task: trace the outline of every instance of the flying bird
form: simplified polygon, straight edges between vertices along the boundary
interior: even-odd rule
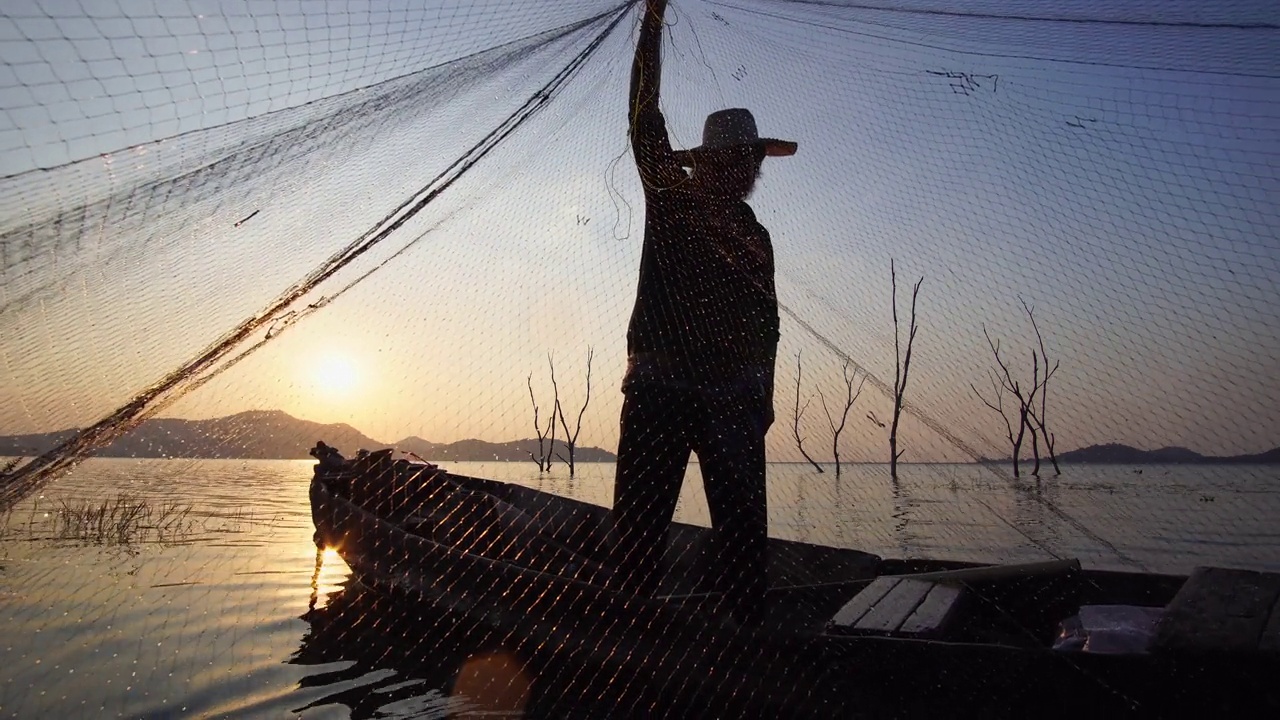
[[[245,217],[235,223],[234,223],[233,227],[237,228],[255,216],[260,212],[260,209],[255,209],[254,211]]]

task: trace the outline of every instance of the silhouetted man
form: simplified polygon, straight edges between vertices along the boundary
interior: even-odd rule
[[[719,552],[714,559],[733,617],[748,623],[759,617],[766,587],[767,520],[764,439],[772,420],[773,375],[779,329],[771,239],[747,203],[765,157],[794,154],[796,143],[759,138],[752,113],[744,109],[718,110],[706,119],[701,147],[673,152],[659,104],[661,34],[666,0],[647,0],[635,57],[630,88],[630,134],[646,200],[645,232],[636,301],[628,330],[628,355],[614,500],[615,553],[626,588],[650,595],[656,588],[669,528],[691,451],[698,454]]]

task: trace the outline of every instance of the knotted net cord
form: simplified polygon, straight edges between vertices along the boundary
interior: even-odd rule
[[[278,299],[252,317],[244,320],[203,352],[135,396],[129,402],[51,450],[0,476],[0,511],[4,511],[108,443],[257,350],[279,333],[270,333],[219,368],[210,369],[252,335],[289,317],[285,328],[305,316],[288,310],[299,300],[337,272],[380,243],[410,220],[556,95],[557,90],[574,76],[575,71],[597,50],[603,40],[620,22],[633,0],[603,15],[593,17],[538,40],[549,43],[611,18],[607,25],[556,75],[466,153],[355,240],[285,291]],[[375,268],[336,293],[303,309],[302,314],[316,311],[373,272]]]

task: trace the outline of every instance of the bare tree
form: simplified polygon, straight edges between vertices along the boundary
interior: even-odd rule
[[[558,399],[558,388],[556,392],[557,398],[554,412],[558,414],[560,422],[566,436],[565,442],[569,458],[560,457],[569,466],[570,478],[574,477],[575,471],[575,455],[577,439],[581,429],[582,419],[590,400],[591,382],[591,368],[593,356],[593,349],[589,347],[587,357],[586,384],[586,396],[583,404],[578,414],[574,430],[571,434],[561,405]],[[553,388],[556,384],[553,368],[552,373]]]
[[[550,435],[550,440],[547,453],[546,463],[546,467],[549,472],[551,467],[553,454],[559,456],[555,451],[556,415],[560,405],[558,394],[558,387],[555,381],[555,374],[553,357],[550,351],[547,356],[553,388],[553,407],[549,419]]]
[[[1033,370],[1032,377],[1032,388],[1026,400],[1026,407],[1023,413],[1027,429],[1030,434],[1034,464],[1032,471],[1032,475],[1038,478],[1041,464],[1041,459],[1039,447],[1039,432],[1033,420],[1035,396],[1040,387],[1038,355],[1034,351],[1031,353]]]
[[[898,451],[897,436],[914,341],[918,329],[916,321],[916,303],[919,290],[923,280],[923,276],[916,282],[913,288],[908,340],[905,351],[905,358],[902,357],[899,339],[899,324],[896,299],[896,272],[891,258],[892,315],[895,328],[895,383],[894,387],[895,399],[889,439],[890,450],[891,478],[897,480],[897,462],[906,450]]]
[[[548,471],[550,467],[549,449],[545,445],[545,441],[548,436],[554,437],[555,414],[553,410],[548,419],[548,427],[544,430],[541,425],[539,415],[540,409],[537,403],[532,386],[532,372],[527,380],[534,416],[534,425],[538,440],[538,454],[528,453],[539,469],[540,473]]]
[[[1033,449],[1037,456],[1035,472],[1039,472],[1038,447],[1036,443],[1037,432],[1030,417],[1041,381],[1039,377],[1039,356],[1032,352],[1033,376],[1030,390],[1024,391],[1023,387],[1013,376],[1008,365],[1000,355],[1000,347],[998,342],[992,340],[984,324],[983,332],[996,361],[1000,373],[993,373],[992,381],[996,394],[994,401],[988,400],[972,385],[973,392],[988,407],[999,413],[1005,421],[1013,452],[1012,460],[1015,478],[1020,476],[1019,454],[1022,443],[1028,430],[1032,433]],[[1013,431],[1012,422],[1005,413],[1002,398],[1004,392],[1008,392],[1018,403],[1017,415],[1018,427],[1016,436]]]
[[[800,407],[801,381],[801,371],[800,352],[797,352],[796,393],[796,399],[794,415],[793,430],[797,445],[802,455],[807,461],[811,463],[818,473],[824,473],[822,466],[812,459],[803,447],[803,439],[800,433],[800,421],[803,414],[806,411],[812,396],[805,400],[804,407]]]
[[[841,419],[838,425],[834,421],[825,401],[823,394],[819,390],[819,397],[833,434],[832,449],[835,466],[835,474],[838,479],[842,473],[838,448],[839,436],[845,427],[848,414],[861,392],[866,379],[865,375],[859,384],[856,393],[853,389],[853,382],[856,377],[856,370],[851,374],[849,361],[845,360],[842,368],[844,381],[846,386],[846,401],[840,415]]]
[[[1005,389],[1003,384],[999,382],[993,373],[989,373],[992,387],[993,397],[990,401],[978,391],[975,385],[971,384],[971,388],[976,397],[992,410],[999,414],[1006,424],[1007,436],[1012,448],[1012,453],[1014,476],[1019,477],[1019,457],[1021,445],[1024,439],[1025,431],[1025,424],[1019,421],[1016,436],[1013,428],[1013,424],[1005,410],[1003,400]]]
[[[1055,435],[1049,431],[1046,424],[1047,410],[1047,389],[1049,380],[1059,367],[1060,363],[1055,360],[1051,366],[1042,335],[1035,320],[1033,310],[1023,299],[1023,306],[1027,313],[1036,336],[1039,350],[1039,356],[1044,368],[1044,376],[1040,383],[1040,400],[1039,411],[1033,406],[1029,414],[1029,418],[1037,429],[1044,442],[1056,475],[1062,475],[1055,449]]]

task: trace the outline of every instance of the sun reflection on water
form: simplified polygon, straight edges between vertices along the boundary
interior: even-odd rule
[[[311,595],[308,608],[325,607],[330,596],[341,590],[343,585],[350,573],[350,569],[340,555],[337,548],[331,547],[316,547],[316,563],[311,582]]]

